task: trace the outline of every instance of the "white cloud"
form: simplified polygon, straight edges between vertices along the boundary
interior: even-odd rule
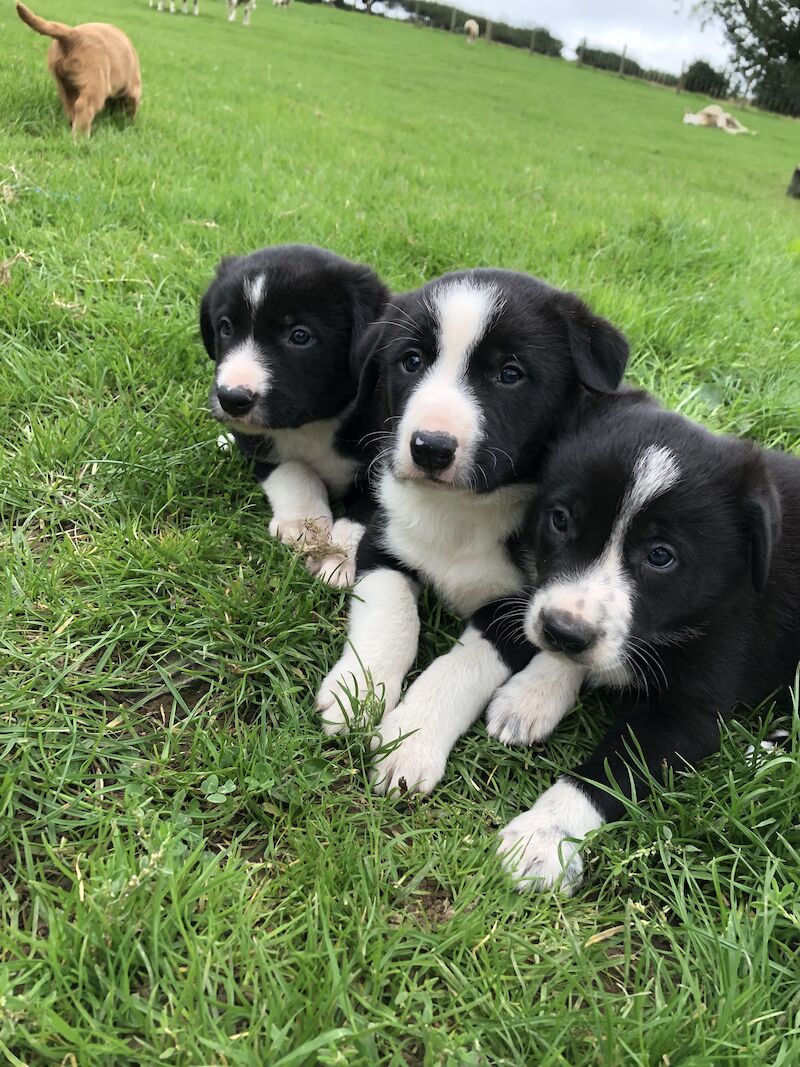
[[[730,50],[720,26],[714,22],[703,28],[700,18],[692,12],[690,0],[566,0],[541,0],[533,4],[528,0],[461,0],[465,8],[487,17],[519,26],[543,25],[564,42],[566,55],[573,55],[575,48],[585,36],[589,44],[620,52],[627,43],[629,56],[645,66],[678,73],[682,63],[702,58],[719,68],[730,65]]]

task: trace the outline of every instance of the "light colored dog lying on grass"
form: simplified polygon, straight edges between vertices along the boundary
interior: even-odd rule
[[[142,94],[140,70],[138,56],[128,37],[118,27],[103,23],[88,23],[74,27],[40,18],[19,2],[16,6],[19,17],[37,33],[54,38],[47,55],[47,64],[55,80],[61,101],[75,137],[79,134],[90,135],[94,118],[110,100],[122,101],[134,119]]]
[[[731,134],[747,133],[751,132],[733,116],[726,112],[718,105],[708,105],[697,113],[685,112],[683,119],[684,124],[688,124],[722,129]]]

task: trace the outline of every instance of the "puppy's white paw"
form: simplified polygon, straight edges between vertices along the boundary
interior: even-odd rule
[[[235,443],[235,438],[233,434],[228,432],[219,434],[216,440],[216,443],[219,450],[226,453],[230,453]]]
[[[330,736],[347,733],[351,728],[364,725],[370,707],[365,707],[365,702],[373,692],[376,700],[383,698],[386,708],[393,708],[399,699],[402,681],[382,682],[378,673],[370,677],[362,664],[349,648],[326,677],[317,693],[316,704],[324,733]]]
[[[488,734],[508,746],[528,746],[545,740],[574,705],[585,673],[583,669],[564,659],[545,652],[539,652],[526,669],[515,675],[496,692],[486,711],[486,728]]]
[[[294,517],[275,515],[269,525],[269,534],[278,539],[283,543],[297,547],[313,544],[322,544],[329,538],[332,526],[330,517],[323,516],[315,518],[305,517]]]
[[[340,518],[334,523],[330,533],[330,553],[320,552],[308,555],[307,564],[311,572],[331,586],[339,588],[346,588],[355,584],[356,572],[356,558],[358,546],[365,529],[364,525],[345,518]]]
[[[500,833],[500,844],[497,850],[505,869],[511,876],[516,888],[521,892],[531,890],[542,891],[557,886],[567,895],[572,895],[579,886],[583,872],[583,863],[579,850],[586,834],[602,824],[602,817],[578,786],[562,778],[543,794],[532,808],[513,819]]]
[[[389,745],[388,752],[377,754],[369,778],[376,793],[385,794],[395,791],[401,792],[414,791],[425,794],[430,793],[442,778],[446,766],[447,752],[442,753],[423,728],[419,728],[419,719],[408,706],[407,700],[385,715],[371,743],[373,750]]]
[[[356,575],[356,562],[355,558],[338,553],[334,553],[319,560],[307,560],[310,572],[330,586],[337,588],[348,588],[354,586]]]

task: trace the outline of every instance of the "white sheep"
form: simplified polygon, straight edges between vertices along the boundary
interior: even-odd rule
[[[464,32],[468,43],[473,43],[478,39],[480,32],[479,24],[476,20],[470,18],[465,21],[464,26]]]
[[[172,15],[176,13],[176,0],[169,0],[169,11]],[[193,15],[199,16],[199,0],[193,0]],[[164,12],[165,0],[158,0],[157,7],[157,12]],[[183,14],[188,14],[188,0],[182,0],[182,10]],[[152,8],[155,4],[155,0],[149,0],[149,7]]]

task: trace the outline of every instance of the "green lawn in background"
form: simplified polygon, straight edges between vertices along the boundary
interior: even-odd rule
[[[203,0],[200,18],[159,15],[142,0],[36,0],[37,13],[70,21],[113,20],[130,34],[141,55],[145,97],[137,126],[103,114],[89,144],[73,145],[43,60],[48,43],[20,23],[7,0],[0,10],[0,260],[15,262],[0,271],[0,480],[3,622],[0,631],[0,1050],[12,1064],[349,1065],[800,1065],[800,768],[792,752],[755,761],[744,749],[768,730],[769,713],[733,724],[720,755],[590,843],[587,880],[575,899],[517,896],[494,861],[495,832],[593,745],[609,713],[591,699],[539,750],[507,752],[478,726],[458,745],[444,782],[431,798],[373,798],[366,785],[367,734],[330,743],[318,731],[311,695],[343,644],[346,597],[314,582],[285,549],[268,541],[266,504],[236,458],[216,450],[217,428],[204,409],[211,370],[196,333],[198,299],[220,256],[280,241],[315,242],[375,264],[394,288],[413,287],[443,270],[479,264],[524,269],[579,292],[631,337],[631,378],[707,425],[796,450],[800,445],[800,205],[783,195],[800,150],[800,124],[765,113],[737,111],[754,138],[683,126],[682,110],[708,102],[544,57],[319,6],[257,7],[250,30],[226,22],[221,0]],[[458,625],[428,599],[419,666],[447,648]]]

